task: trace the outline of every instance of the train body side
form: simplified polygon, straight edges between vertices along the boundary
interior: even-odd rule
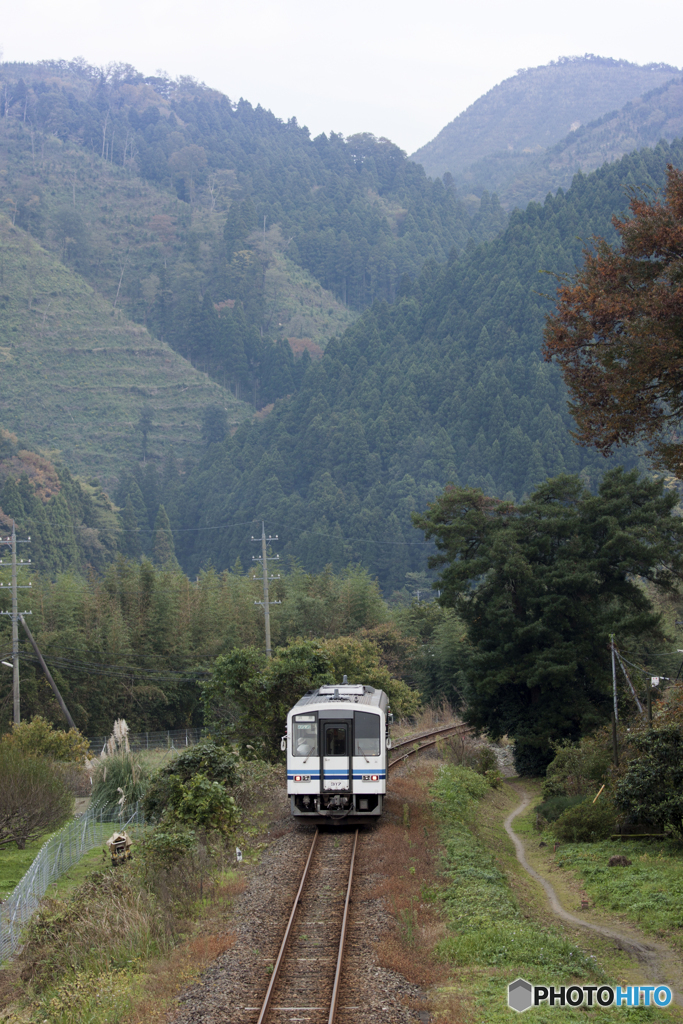
[[[350,819],[355,822],[381,816],[386,791],[388,728],[388,698],[384,692],[367,686],[322,687],[305,695],[288,713],[286,738],[287,760],[287,783],[292,816],[304,818]]]

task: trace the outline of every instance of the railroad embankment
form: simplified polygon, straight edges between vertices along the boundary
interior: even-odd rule
[[[551,835],[537,832],[534,805],[539,790],[532,781],[484,776],[444,761],[433,747],[393,769],[384,818],[360,832],[336,1024],[510,1024],[506,986],[516,978],[554,986],[667,983],[680,990],[681,945],[680,892],[683,858],[679,849],[616,842],[555,847]],[[313,828],[294,824],[282,792],[270,794],[242,840],[245,860],[236,867],[233,850],[207,849],[151,878],[142,858],[113,872],[102,871],[46,905],[19,959],[0,975],[4,1020],[13,1024],[196,1024],[255,1024],[311,844]],[[327,982],[320,987],[321,999],[306,1000],[333,956],[324,932],[342,906],[340,880],[346,869],[348,834],[323,832],[313,894],[301,903],[294,945],[290,949],[285,986],[274,992],[278,1020],[302,1019],[318,1024],[317,1003],[327,999]],[[609,1007],[581,1011],[602,1024],[683,1020],[683,1009]],[[531,1009],[525,1019],[541,1024],[560,1024],[579,1011],[556,1005]],[[625,853],[631,865],[607,868],[613,852]],[[292,976],[296,965],[305,967],[301,984]]]

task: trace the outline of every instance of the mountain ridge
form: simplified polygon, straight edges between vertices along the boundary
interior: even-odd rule
[[[655,64],[641,66],[624,61],[587,55],[580,58],[567,58],[534,68],[525,69],[489,90],[441,130],[435,138],[413,153],[411,159],[421,163],[430,176],[440,176],[447,172],[457,177],[474,165],[502,152],[517,156],[541,153],[565,139],[571,131],[635,100],[680,74],[680,69],[669,65]]]

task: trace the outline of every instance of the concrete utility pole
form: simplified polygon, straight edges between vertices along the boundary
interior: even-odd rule
[[[19,661],[18,626],[17,574],[16,547],[16,533],[14,520],[13,523],[11,541],[12,567],[12,649],[13,675],[13,722],[18,725],[20,721],[20,684]]]
[[[272,656],[270,630],[270,621],[269,606],[272,604],[281,604],[281,601],[269,601],[268,584],[269,579],[280,579],[280,576],[269,577],[267,563],[267,542],[278,541],[278,536],[273,537],[265,535],[265,526],[262,520],[262,531],[260,539],[252,536],[251,540],[256,542],[261,541],[261,546],[262,552],[261,556],[252,556],[252,560],[262,562],[263,570],[263,601],[254,601],[255,604],[262,605],[264,609],[265,629],[266,655],[269,659]],[[275,560],[279,560],[279,555],[273,556]]]
[[[615,635],[610,633],[611,654],[613,683],[613,703],[614,709],[612,715],[612,728],[613,750],[614,763],[617,768],[619,763],[618,748],[618,715],[617,692],[616,676],[615,653]]]
[[[12,625],[12,656],[13,678],[13,721],[15,725],[20,724],[20,681],[18,627],[19,623],[18,600],[17,589],[31,589],[31,584],[19,586],[17,574],[17,543],[30,543],[30,537],[26,540],[17,540],[15,522],[12,520],[12,533],[10,537],[1,538],[0,543],[11,547],[11,563],[0,562],[0,566],[11,565],[11,576],[12,612],[0,612],[0,615],[11,615]],[[30,559],[25,562],[22,558],[19,563],[20,567],[31,565]],[[8,585],[0,584],[0,589],[6,589]],[[25,616],[32,612],[24,612]]]

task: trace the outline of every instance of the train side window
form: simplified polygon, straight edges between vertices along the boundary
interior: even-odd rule
[[[356,711],[354,718],[355,756],[378,756],[380,752],[380,715]]]
[[[293,733],[292,750],[293,756],[303,757],[318,756],[317,725],[317,717],[314,713],[309,715],[298,715],[293,717]]]

